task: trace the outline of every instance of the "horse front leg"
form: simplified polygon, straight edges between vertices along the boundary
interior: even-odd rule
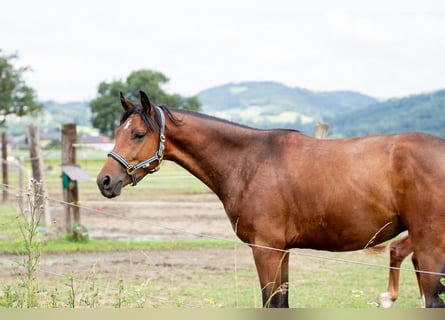
[[[433,273],[445,273],[445,251],[438,253],[438,251],[431,253],[432,250],[428,251],[427,250],[421,251],[419,250],[414,253],[414,258],[413,262],[416,270],[422,270],[417,273],[418,277],[419,285],[422,295],[423,293],[422,299],[426,308],[445,308],[445,303],[442,299],[441,296],[445,294],[445,287],[440,280],[441,276]],[[427,271],[433,272],[430,274]],[[427,272],[421,272],[426,270]],[[443,251],[445,248],[442,248]]]
[[[425,307],[425,296],[422,287],[421,282],[420,275],[417,271],[416,273],[416,276],[421,299],[422,307]],[[415,270],[419,270],[419,265],[416,254],[414,253],[412,256],[412,262]]]
[[[263,307],[268,308],[289,308],[288,299],[288,280],[289,258],[289,252],[280,251],[272,249],[262,248],[253,246],[252,249],[256,267],[261,287],[262,293]]]

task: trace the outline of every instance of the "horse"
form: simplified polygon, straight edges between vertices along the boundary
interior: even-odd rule
[[[425,297],[426,307],[445,307],[440,297],[445,291],[440,279],[445,271],[445,169],[445,140],[425,133],[411,133],[324,140],[315,139],[295,130],[276,129],[260,130],[195,112],[171,109],[164,105],[152,105],[146,93],[140,91],[140,103],[134,103],[120,94],[123,113],[118,127],[115,132],[115,144],[97,176],[97,185],[104,197],[113,198],[120,195],[123,187],[130,185],[135,186],[144,176],[157,172],[163,159],[175,162],[190,172],[208,186],[221,201],[236,236],[251,247],[262,295],[263,307],[289,307],[288,298],[289,255],[291,248],[305,248],[339,252],[365,249],[388,241],[407,229],[418,262],[419,278]]]
[[[390,308],[393,304],[398,298],[400,268],[401,264],[406,257],[413,252],[413,245],[409,236],[407,235],[395,241],[394,241],[389,245],[390,249],[390,263],[388,284],[387,291],[382,293],[379,298],[379,307],[386,308]],[[424,294],[421,285],[420,274],[416,272],[416,275],[418,286],[423,303],[424,305]],[[413,254],[411,259],[415,270],[419,269],[417,258],[415,254]]]

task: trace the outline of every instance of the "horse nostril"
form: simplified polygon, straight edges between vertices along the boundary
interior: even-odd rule
[[[106,175],[102,180],[102,185],[103,187],[108,189],[111,183],[111,179],[110,176]]]
[[[108,198],[112,198],[117,196],[120,195],[123,183],[123,181],[118,178],[114,178],[114,180],[112,176],[108,175],[99,175],[97,178],[97,185],[103,196],[107,197]]]

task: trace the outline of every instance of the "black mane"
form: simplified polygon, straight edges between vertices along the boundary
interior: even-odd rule
[[[129,109],[123,113],[120,122],[121,126],[132,114],[138,114],[149,129],[153,131],[160,128],[161,125],[159,116],[156,113],[156,122],[146,113],[144,111],[141,105],[137,105],[134,107]],[[216,117],[206,114],[194,111],[182,109],[174,109],[174,111],[183,114],[187,114],[195,116],[204,119],[218,122],[233,125],[241,128],[259,131],[263,131],[264,129],[255,128],[228,120]],[[164,111],[172,122],[177,126],[181,125],[182,121],[173,115],[171,111],[167,106],[163,105],[158,105],[159,108]],[[290,131],[294,131],[299,132],[298,130],[290,129],[277,129],[279,130]]]

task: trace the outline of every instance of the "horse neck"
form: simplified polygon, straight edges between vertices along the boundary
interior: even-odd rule
[[[167,124],[164,158],[175,162],[190,172],[204,183],[219,196],[221,192],[228,173],[236,166],[243,162],[242,153],[248,143],[250,137],[255,130],[249,128],[240,126],[213,118],[193,113],[176,111],[172,114],[181,121],[181,125],[176,125],[171,122]]]

